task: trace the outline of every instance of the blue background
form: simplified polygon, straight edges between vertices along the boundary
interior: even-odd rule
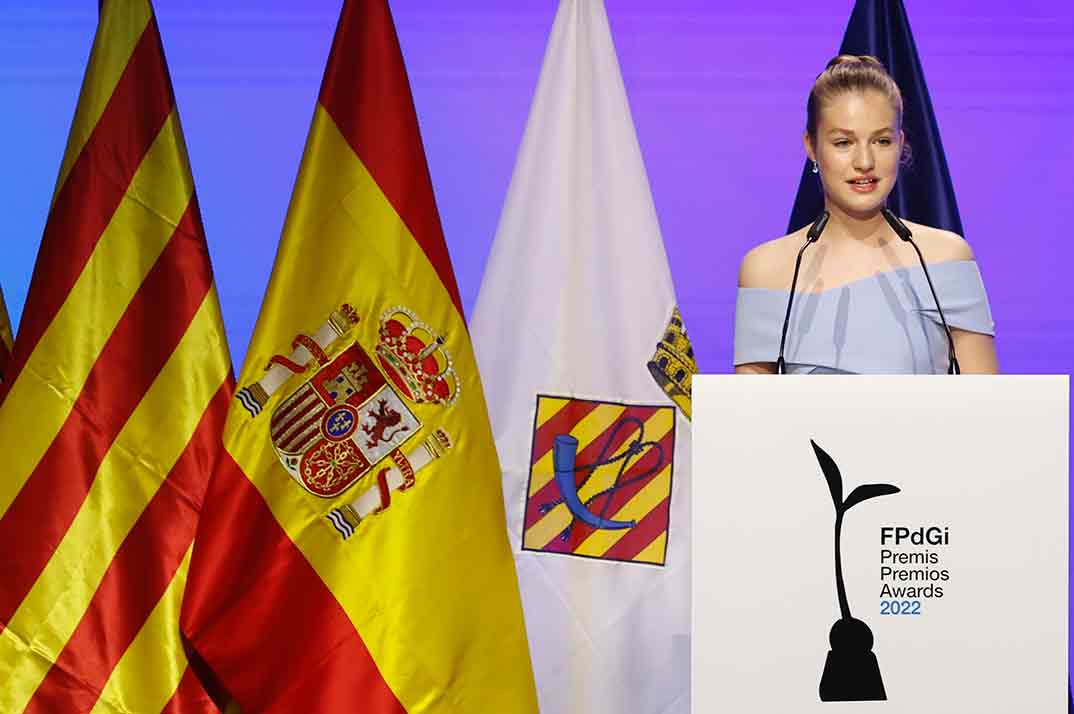
[[[801,143],[806,95],[813,79],[840,44],[852,1],[607,0],[607,8],[684,316],[703,372],[729,372],[737,264],[749,246],[784,234],[803,161]],[[905,0],[939,125],[967,237],[976,252],[997,323],[997,345],[1002,371],[1013,373],[1069,373],[1074,359],[1074,281],[1070,265],[1074,258],[1074,4],[1066,0]],[[226,3],[157,1],[156,8],[192,164],[234,360],[241,364],[269,273],[341,3],[337,1],[232,0]],[[472,308],[509,180],[556,7],[554,0],[394,0],[393,5],[444,227],[467,314]],[[0,2],[0,280],[14,323],[18,323],[96,24],[96,1],[6,2]]]

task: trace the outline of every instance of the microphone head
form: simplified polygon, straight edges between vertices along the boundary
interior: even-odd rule
[[[811,243],[817,241],[824,230],[828,221],[830,213],[825,209],[810,227],[807,233],[807,242]]]
[[[908,227],[885,206],[881,210],[881,214],[892,229],[902,241],[911,241],[912,233]]]

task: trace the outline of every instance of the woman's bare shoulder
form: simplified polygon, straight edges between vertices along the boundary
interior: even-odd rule
[[[974,254],[968,242],[956,233],[938,228],[903,220],[905,224],[911,229],[914,238],[928,263],[964,260],[974,260]]]
[[[808,226],[790,234],[763,243],[750,250],[742,260],[739,273],[739,287],[750,288],[787,289],[790,281],[796,254],[803,244]]]

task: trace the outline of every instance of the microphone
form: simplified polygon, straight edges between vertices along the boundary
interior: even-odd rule
[[[881,213],[888,224],[901,240],[907,242],[914,248],[925,276],[941,320],[948,343],[949,353],[949,365],[948,374],[960,374],[960,368],[956,357],[952,334],[946,320],[929,274],[922,254],[916,243],[912,239],[912,233],[908,227],[886,207],[882,207]]]
[[[784,352],[786,339],[796,286],[803,254],[808,247],[817,241],[825,228],[830,214],[825,209],[810,227],[807,233],[806,241],[802,246],[797,255],[788,301],[786,313],[782,328],[779,352],[778,358],[776,362],[777,374],[785,374],[786,365],[784,357]]]

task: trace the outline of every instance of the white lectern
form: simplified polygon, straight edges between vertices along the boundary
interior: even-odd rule
[[[699,376],[693,381],[693,711],[741,714],[879,712],[894,714],[1063,714],[1067,709],[1068,551],[1068,376],[771,377]]]

